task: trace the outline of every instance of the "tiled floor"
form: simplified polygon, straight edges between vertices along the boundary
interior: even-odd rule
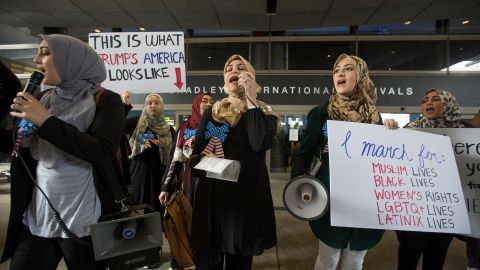
[[[276,215],[278,243],[277,247],[268,250],[262,255],[254,258],[254,265],[253,269],[266,270],[274,270],[278,269],[287,270],[294,270],[313,269],[317,248],[317,242],[310,230],[308,223],[293,218],[283,207],[282,199],[281,198],[286,179],[272,179],[271,181]],[[367,253],[364,265],[364,269],[371,270],[391,270],[396,269],[397,255],[396,257],[397,247],[396,238],[393,232],[388,231],[378,245]],[[450,247],[444,270],[462,270],[466,268],[465,244],[459,240],[455,239]],[[3,249],[5,233],[8,219],[9,205],[9,184],[2,180],[0,183],[0,250]],[[162,257],[162,264],[158,269],[166,270],[168,267],[169,249],[167,240],[165,242]],[[8,269],[8,262],[0,265],[0,270],[4,270]],[[66,269],[64,265],[60,265],[58,269]]]

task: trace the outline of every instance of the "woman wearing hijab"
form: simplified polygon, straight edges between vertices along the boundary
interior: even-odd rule
[[[238,182],[228,181],[206,177],[205,172],[193,169],[192,173],[200,176],[195,193],[192,222],[192,246],[196,252],[195,264],[197,269],[223,269],[224,261],[227,269],[251,269],[253,256],[262,254],[264,249],[272,248],[276,243],[276,233],[274,212],[267,168],[265,162],[266,150],[271,147],[277,128],[277,118],[269,105],[257,100],[256,97],[261,88],[255,81],[255,71],[249,62],[239,55],[233,55],[227,61],[224,68],[224,76],[225,90],[229,97],[215,102],[212,109],[207,109],[203,115],[197,129],[193,152],[190,160],[192,168],[197,164],[201,156],[206,155],[240,161],[241,167]]]
[[[369,76],[368,67],[364,60],[356,56],[342,54],[337,59],[333,68],[333,80],[335,88],[335,92],[324,105],[315,107],[309,112],[307,126],[300,146],[297,153],[294,157],[291,176],[294,177],[309,173],[308,170],[318,149],[322,151],[322,164],[315,177],[319,179],[329,190],[330,183],[329,172],[327,126],[327,120],[334,120],[373,124],[381,124],[381,120],[375,104],[377,98],[374,86]],[[310,227],[319,241],[319,250],[314,270],[325,270],[336,269],[341,259],[342,269],[349,270],[362,269],[363,261],[366,252],[380,241],[383,234],[383,230],[340,227],[330,225],[330,209],[322,217],[310,222]],[[389,128],[396,128],[396,122],[392,120],[386,120],[384,125]]]
[[[43,93],[39,101],[26,92],[19,92],[13,102],[11,116],[22,118],[12,161],[11,208],[7,239],[2,261],[11,258],[10,269],[56,269],[62,257],[69,269],[98,269],[103,267],[95,262],[92,247],[80,243],[69,237],[54,218],[55,214],[52,207],[56,209],[71,232],[84,241],[91,242],[89,235],[88,225],[96,223],[101,215],[117,210],[113,196],[105,186],[106,178],[116,177],[113,167],[115,152],[121,140],[125,120],[120,96],[108,90],[104,90],[101,100],[96,104],[94,96],[101,88],[96,86],[106,78],[106,70],[100,57],[90,46],[75,38],[62,35],[41,35],[37,54],[34,59],[38,69],[45,75],[44,83],[56,86]],[[34,179],[29,177],[30,171]],[[36,182],[35,188],[32,181]]]
[[[162,191],[159,196],[160,204],[165,205],[169,200],[169,195],[173,193],[180,185],[183,185],[183,191],[189,200],[191,205],[193,205],[195,189],[198,178],[193,177],[191,173],[191,169],[185,165],[192,153],[195,140],[195,136],[199,121],[206,109],[211,107],[213,103],[213,99],[209,93],[201,93],[195,97],[192,105],[192,109],[190,118],[184,122],[177,132],[176,137],[176,142],[168,171],[164,174],[162,182]],[[178,265],[172,255],[169,270],[173,270],[178,269]]]
[[[127,119],[125,131],[129,136],[129,140],[132,151],[130,158],[130,168],[132,187],[131,192],[136,202],[140,204],[145,203],[151,205],[154,209],[163,215],[165,209],[160,203],[158,199],[162,185],[161,180],[169,160],[170,151],[172,146],[172,142],[175,131],[173,127],[168,124],[163,115],[164,105],[162,97],[157,94],[149,94],[145,100],[145,105],[141,115],[133,117]]]
[[[423,253],[423,265],[422,269],[435,270],[441,270],[443,266],[449,246],[453,238],[453,234],[443,233],[424,232],[402,231],[396,231],[399,243],[398,258],[398,270],[413,270],[417,269],[418,262]],[[414,121],[407,124],[405,128],[466,128],[465,123],[461,121],[461,115],[459,107],[455,97],[450,92],[431,89],[426,92],[421,105],[422,116]]]
[[[194,194],[196,186],[197,179],[193,178],[189,169],[184,171],[185,167],[183,165],[191,156],[195,139],[195,136],[200,119],[205,110],[213,105],[213,99],[209,93],[201,93],[195,97],[192,106],[191,117],[181,125],[176,135],[176,143],[173,155],[170,163],[169,170],[164,175],[162,190],[159,199],[163,205],[167,203],[169,199],[169,194],[175,191],[176,185],[181,184],[176,182],[173,178],[177,175],[184,175],[183,179],[180,179],[184,186],[184,192],[192,205],[193,205]]]

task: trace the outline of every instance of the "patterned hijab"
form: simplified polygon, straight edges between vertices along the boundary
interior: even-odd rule
[[[434,89],[430,89],[425,93],[425,97],[429,93],[433,91],[437,92],[442,102],[443,108],[442,114],[439,118],[433,119],[429,119],[423,116],[423,115],[414,121],[407,124],[405,127],[414,128],[463,128],[467,126],[461,121],[461,114],[458,102],[453,94],[447,91],[441,91]]]
[[[213,105],[212,110],[212,115],[215,121],[221,123],[225,123],[232,127],[236,126],[242,115],[244,113],[247,111],[247,102],[244,90],[238,94],[230,92],[225,86],[225,92],[229,95],[228,97],[218,101]],[[241,56],[237,54],[230,56],[226,62],[224,68],[224,74],[226,73],[227,67],[232,61],[236,60],[240,60],[246,65],[247,71],[251,73],[255,80],[256,74],[255,70],[253,67],[248,61]],[[275,115],[270,105],[263,102],[257,100],[259,107],[265,114],[270,115]],[[257,83],[257,93],[261,93],[262,89]]]
[[[375,105],[377,98],[374,85],[369,76],[369,72],[368,67],[365,61],[359,57],[345,54],[341,54],[337,59],[333,67],[333,71],[341,61],[347,58],[351,58],[354,62],[356,74],[356,85],[351,96],[344,96],[340,95],[336,92],[329,97],[328,112],[329,116],[334,120],[341,120],[353,122],[379,124],[379,116]]]
[[[70,124],[76,127],[82,132],[86,131],[92,122],[95,114],[96,106],[94,99],[94,94],[102,88],[95,85],[104,81],[106,77],[106,70],[102,60],[98,54],[87,44],[76,38],[63,35],[56,34],[52,35],[39,35],[39,41],[45,40],[48,44],[55,68],[62,82],[52,90],[43,96],[39,102],[48,109],[49,113]],[[54,168],[60,166],[69,155],[55,147],[45,140],[39,138],[32,141],[31,149],[33,156],[38,157],[39,161],[47,168]]]
[[[202,93],[197,95],[194,99],[192,106],[191,116],[190,119],[183,123],[179,130],[179,133],[177,139],[177,145],[175,146],[182,148],[185,142],[184,138],[184,133],[186,128],[193,130],[197,129],[199,122],[201,118],[200,105],[201,107],[202,98],[206,95],[210,96],[210,94],[206,93]]]
[[[139,135],[143,135],[148,128],[154,132],[158,141],[157,147],[158,147],[161,162],[165,165],[168,161],[171,148],[172,144],[172,138],[170,130],[170,126],[164,118],[163,111],[164,102],[161,96],[157,94],[151,94],[146,97],[145,102],[144,108],[134,131],[129,140],[132,151],[130,158],[132,158],[141,153],[145,151],[144,144],[140,143],[138,139]],[[149,115],[147,112],[147,103],[149,98],[154,96],[158,97],[162,106],[162,113],[158,116]]]

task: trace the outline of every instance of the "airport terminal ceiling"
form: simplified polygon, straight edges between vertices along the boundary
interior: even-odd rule
[[[0,58],[28,73],[33,69],[32,59],[35,52],[34,48],[3,49],[10,45],[35,44],[39,33],[64,33],[87,40],[87,35],[97,29],[103,32],[165,31],[176,30],[184,31],[186,35],[187,69],[192,90],[197,86],[198,76],[211,76],[223,68],[224,58],[233,53],[248,55],[265,84],[273,89],[276,85],[285,86],[269,75],[308,76],[311,83],[286,85],[290,87],[302,87],[302,93],[316,87],[329,88],[327,83],[319,83],[311,79],[311,75],[327,75],[337,54],[344,52],[358,55],[367,60],[373,75],[378,75],[379,88],[394,89],[396,94],[409,89],[409,84],[400,87],[395,75],[405,82],[411,76],[423,76],[428,80],[451,74],[455,64],[468,60],[470,70],[460,69],[460,73],[475,81],[480,71],[480,0],[247,0],[239,2],[230,0],[9,0],[0,0]],[[207,62],[205,59],[222,59],[215,62]],[[385,81],[385,76],[393,76],[393,80]]]
[[[479,25],[480,11],[480,1],[476,0],[247,0],[241,1],[223,0],[75,0],[1,0],[0,5],[0,23],[16,28],[27,30],[33,35],[43,32],[44,27],[63,29],[71,35],[86,39],[88,33],[96,28],[101,29],[124,28],[136,29],[142,27],[148,30],[199,29],[251,31],[284,31],[296,29],[358,25],[384,24],[410,21],[415,22],[437,20],[470,20],[471,24]],[[4,44],[13,44],[22,43],[21,36],[1,34],[0,41]]]

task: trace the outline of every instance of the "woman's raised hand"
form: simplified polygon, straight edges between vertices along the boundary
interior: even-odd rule
[[[121,95],[122,102],[127,105],[131,105],[131,102],[130,97],[131,99],[130,92],[127,90],[126,90],[122,92]]]
[[[254,106],[258,106],[257,101],[256,103],[257,89],[258,85],[256,82],[254,77],[252,73],[248,72],[244,71],[246,72],[242,72],[239,76],[238,84],[245,89],[245,93],[249,101],[253,103]]]

